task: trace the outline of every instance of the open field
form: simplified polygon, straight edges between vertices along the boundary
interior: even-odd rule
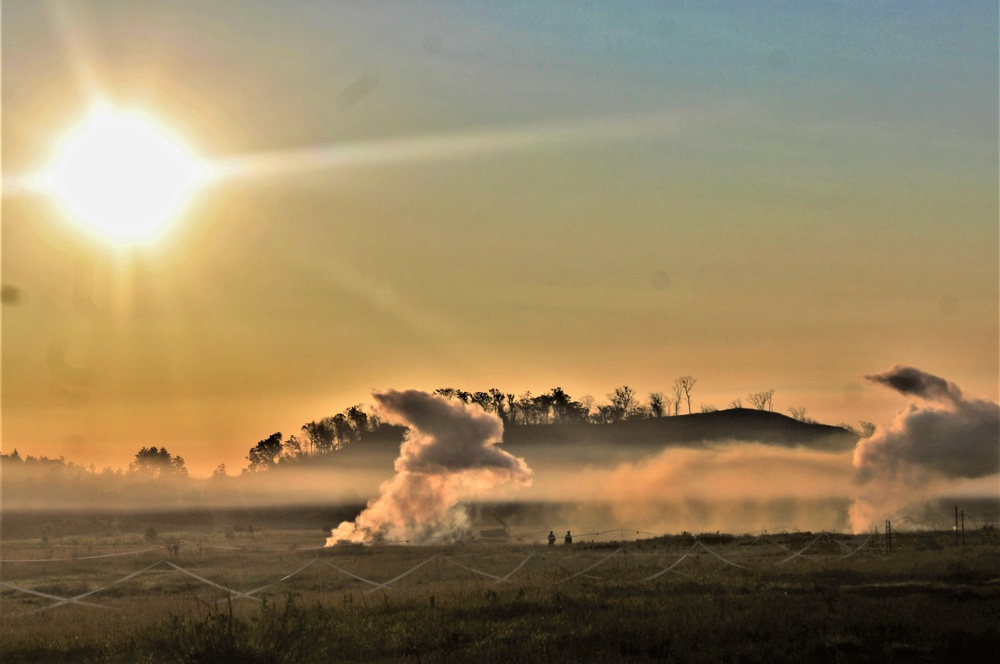
[[[27,526],[44,527],[46,518],[6,519],[0,617],[0,654],[4,662],[586,661],[894,661],[990,661],[1000,644],[1000,539],[992,528],[968,532],[965,546],[956,546],[952,533],[908,533],[895,536],[891,553],[879,537],[780,532],[758,536],[680,535],[622,541],[620,531],[591,536],[570,546],[481,540],[451,545],[322,548],[321,529],[301,527],[331,514],[283,515],[288,528],[242,526],[239,512],[208,521],[160,515],[155,534],[141,530],[148,518],[136,517],[131,532],[112,532],[102,516],[57,517],[70,535],[41,537]]]

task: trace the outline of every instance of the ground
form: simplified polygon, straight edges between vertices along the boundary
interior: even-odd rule
[[[992,661],[1000,643],[1000,538],[991,528],[968,532],[964,545],[948,532],[897,533],[890,552],[883,538],[815,533],[770,533],[751,536],[683,535],[622,540],[623,532],[606,533],[569,546],[480,540],[448,545],[321,547],[326,531],[312,525],[340,514],[317,512],[275,515],[248,512],[206,516],[101,514],[5,516],[0,613],[0,659],[9,662],[69,662],[590,661]]]

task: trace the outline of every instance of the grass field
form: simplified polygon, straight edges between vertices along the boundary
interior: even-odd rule
[[[320,548],[326,531],[312,525],[340,516],[327,513],[262,519],[234,513],[215,517],[68,515],[5,519],[0,614],[0,658],[4,662],[102,662],[557,661],[908,661],[993,661],[1000,645],[1000,540],[994,530],[973,530],[959,546],[951,533],[906,533],[895,536],[891,553],[879,538],[811,533],[780,533],[763,536],[683,535],[623,541],[614,532],[569,545],[477,541],[451,545]]]

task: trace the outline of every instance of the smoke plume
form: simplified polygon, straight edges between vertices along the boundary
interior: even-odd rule
[[[905,395],[918,398],[898,414],[894,422],[858,444],[854,454],[855,480],[858,491],[850,511],[852,525],[856,533],[865,530],[880,519],[895,514],[900,508],[927,501],[935,491],[954,485],[959,480],[985,477],[1000,472],[1000,404],[982,399],[967,399],[955,384],[912,367],[897,366],[882,373],[864,377],[870,382],[887,386]]]
[[[381,392],[374,394],[379,414],[388,423],[407,426],[408,430],[394,464],[396,475],[381,485],[379,494],[353,522],[342,522],[327,540],[327,547],[342,542],[406,541],[417,542],[432,539],[455,539],[468,531],[469,516],[459,501],[480,497],[508,482],[530,485],[532,473],[525,461],[495,447],[501,442],[503,430],[502,421],[478,406],[449,401],[442,397],[414,390]]]
[[[650,457],[605,466],[567,462],[557,463],[533,462],[536,482],[522,495],[529,499],[563,504],[561,517],[584,532],[630,525],[652,532],[746,532],[764,529],[818,529],[841,530],[847,527],[846,515],[852,494],[851,451],[814,450],[803,446],[783,447],[750,441],[715,442],[703,448],[667,448]]]

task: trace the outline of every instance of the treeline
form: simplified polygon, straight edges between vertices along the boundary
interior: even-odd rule
[[[682,376],[675,379],[669,392],[651,392],[643,398],[633,389],[624,384],[607,394],[607,402],[598,403],[589,395],[576,400],[560,387],[555,387],[543,394],[535,395],[528,391],[517,395],[494,388],[484,391],[467,391],[450,387],[437,389],[435,393],[447,399],[477,405],[500,418],[506,426],[577,424],[613,424],[632,420],[676,416],[693,413],[692,396],[697,380],[691,376]],[[255,474],[277,466],[332,453],[378,432],[383,424],[375,413],[358,403],[337,414],[303,424],[298,433],[286,437],[280,432],[273,433],[250,448],[246,457],[248,465],[240,471],[242,475]],[[57,459],[27,457],[22,459],[16,450],[0,459],[8,467],[29,470],[29,475],[78,475],[85,473],[111,479],[164,483],[187,478],[188,473],[183,457],[171,454],[165,447],[140,447],[125,473],[107,468],[100,472]],[[755,410],[772,411],[775,391],[770,389],[746,395],[747,404]],[[839,426],[863,437],[871,436],[876,427],[870,422],[860,422],[860,429],[846,423]],[[807,416],[805,408],[789,408],[789,412],[794,419],[809,423],[816,422]],[[229,476],[225,464],[220,464],[212,474],[212,479],[223,479]],[[728,408],[744,408],[743,400],[737,397],[728,404]],[[700,404],[699,412],[706,413],[718,411],[713,405]]]
[[[171,455],[165,447],[160,448],[154,447],[141,447],[125,472],[107,467],[99,472],[93,464],[88,467],[67,461],[61,456],[55,459],[44,456],[37,457],[29,455],[22,458],[16,447],[10,454],[0,454],[0,462],[6,464],[5,469],[10,470],[14,469],[30,473],[38,477],[45,477],[55,475],[80,475],[87,473],[108,478],[114,477],[121,478],[127,477],[140,481],[154,479],[183,478],[189,477],[183,457]]]
[[[449,387],[437,389],[434,393],[451,400],[477,405],[500,418],[506,426],[576,424],[612,424],[632,420],[693,414],[692,395],[697,379],[689,375],[676,378],[669,392],[651,392],[644,398],[626,384],[607,394],[607,402],[598,403],[588,395],[576,400],[560,387],[555,387],[543,394],[535,395],[528,391],[517,395],[494,388],[484,391],[468,391]],[[305,424],[300,428],[300,432],[285,439],[281,432],[273,433],[250,449],[246,458],[249,463],[242,473],[257,473],[278,465],[317,455],[327,454],[359,441],[367,434],[377,431],[381,424],[376,414],[367,412],[363,405],[355,405],[338,414]],[[771,389],[746,395],[748,402],[754,409],[772,411],[775,390]],[[805,415],[805,408],[790,409],[794,418],[811,422]],[[714,406],[702,404],[699,408],[702,413],[718,411]],[[735,399],[728,406],[743,408],[742,399]]]
[[[10,508],[27,508],[52,505],[82,507],[128,503],[139,504],[172,505],[183,497],[194,485],[205,481],[191,479],[182,457],[170,454],[167,449],[153,446],[140,448],[127,470],[105,467],[102,471],[92,464],[86,466],[68,461],[61,456],[57,458],[27,455],[22,457],[17,448],[8,454],[0,454],[0,466],[3,478],[3,503]]]
[[[559,386],[541,395],[525,392],[519,396],[493,388],[486,391],[467,391],[450,387],[435,390],[435,394],[467,404],[477,404],[489,413],[497,415],[507,426],[576,423],[610,424],[637,418],[660,417],[680,414],[683,403],[691,413],[691,394],[697,379],[687,376],[676,379],[672,398],[661,392],[653,392],[643,401],[633,388],[624,385],[607,394],[609,403],[595,404],[592,397],[575,400]],[[359,404],[350,407],[338,414],[304,424],[298,433],[285,438],[281,432],[277,432],[260,441],[250,449],[246,458],[249,463],[243,473],[256,473],[283,463],[289,463],[305,457],[327,454],[359,441],[367,434],[378,430],[381,424],[377,414],[368,412]],[[708,412],[716,408],[702,406],[702,412]],[[225,472],[221,466],[216,472]],[[761,407],[770,406],[762,402]]]

